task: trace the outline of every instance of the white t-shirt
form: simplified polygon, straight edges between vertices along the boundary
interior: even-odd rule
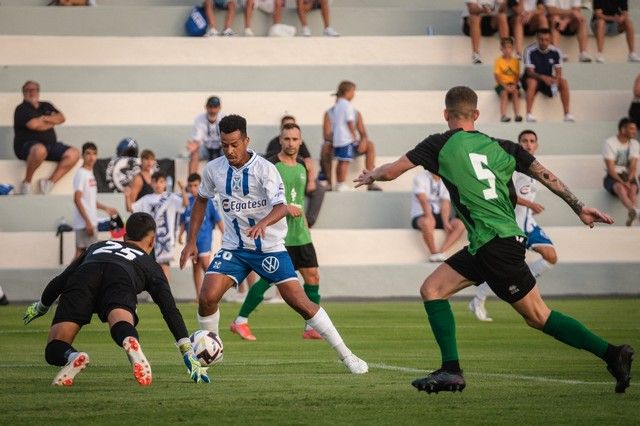
[[[538,0],[521,0],[517,2],[523,4],[523,10],[528,12],[535,11],[537,8],[538,4]]]
[[[537,187],[535,179],[525,174],[515,171],[512,178],[517,196],[526,200],[533,202],[535,199],[537,191]],[[529,233],[537,224],[533,216],[533,212],[530,208],[517,204],[515,208],[515,216],[517,224],[525,233]]]
[[[195,119],[193,124],[191,138],[201,142],[206,148],[215,149],[220,148],[220,136],[219,121],[227,115],[221,111],[219,111],[215,121],[213,123],[209,122],[206,113],[199,114]]]
[[[463,8],[462,17],[464,18],[469,16],[469,12],[467,4],[475,4],[480,6],[484,5],[488,5],[491,10],[491,15],[497,15],[499,9],[504,2],[504,0],[465,0],[464,2],[465,4]]]
[[[556,7],[558,8],[567,10],[573,8],[581,8],[582,6],[582,0],[545,0],[546,7],[547,6]]]
[[[184,210],[182,196],[175,193],[166,192],[162,194],[147,194],[132,204],[132,210],[135,212],[144,212],[150,214],[154,219],[156,223],[156,231],[155,254],[157,262],[170,262],[173,258],[173,247],[175,244],[175,227],[178,215]]]
[[[430,172],[424,171],[415,176],[413,180],[411,210],[411,218],[422,216],[424,212],[416,194],[425,194],[430,205],[433,214],[439,214],[441,210],[441,202],[444,200],[450,201],[450,195],[443,182],[441,179],[436,180]]]
[[[613,160],[615,164],[616,173],[624,173],[628,171],[628,167],[630,159],[640,157],[640,145],[638,141],[632,138],[628,143],[621,143],[617,137],[618,136],[613,136],[606,139],[603,145],[603,155],[604,159]],[[605,166],[605,172],[606,170],[606,164]]]
[[[343,147],[355,142],[347,124],[348,122],[352,122],[355,127],[356,119],[356,113],[352,104],[344,98],[339,98],[332,108],[327,111],[331,122],[333,135],[333,147]]]
[[[98,222],[97,211],[97,185],[95,177],[92,171],[82,167],[77,170],[74,176],[73,183],[74,195],[77,190],[82,192],[81,202],[94,228],[96,227]],[[86,224],[74,202],[73,224],[74,230],[84,229],[86,228]]]
[[[246,231],[270,213],[273,207],[278,204],[286,204],[283,181],[275,166],[270,162],[250,150],[251,157],[247,163],[238,169],[230,165],[226,157],[219,157],[207,163],[203,171],[201,184],[198,196],[211,199],[218,193],[220,202],[220,212],[224,222],[224,230],[222,244],[222,248],[230,250],[243,249],[267,253],[285,250],[284,241],[287,231],[286,217],[266,228],[265,238],[250,239],[246,235]]]

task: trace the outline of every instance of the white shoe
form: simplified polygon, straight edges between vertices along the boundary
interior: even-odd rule
[[[244,36],[247,37],[254,37],[255,35],[251,28],[248,27],[244,29]]]
[[[123,347],[131,364],[134,376],[137,382],[142,386],[147,386],[151,384],[152,380],[152,375],[150,365],[142,351],[138,341],[135,337],[129,336],[123,342]]]
[[[33,194],[32,193],[32,187],[30,182],[22,182],[20,186],[20,194],[25,195]]]
[[[628,62],[640,62],[640,57],[637,53],[633,52],[630,52],[628,56]]]
[[[605,60],[603,55],[602,54],[598,54],[595,59],[595,62],[598,63],[605,63]]]
[[[442,253],[434,253],[429,256],[429,262],[444,262],[446,259],[445,255]]]
[[[354,374],[364,374],[368,372],[368,364],[353,354],[351,354],[342,360],[343,364],[347,367],[350,372]]]
[[[222,32],[222,36],[228,37],[235,36],[235,32],[230,28],[227,28]]]
[[[336,191],[339,192],[348,192],[353,190],[353,187],[352,187],[345,183],[338,183],[336,186]]]
[[[84,370],[89,363],[89,357],[87,353],[83,352],[78,352],[73,358],[69,360],[67,364],[63,367],[55,377],[52,383],[53,386],[73,386],[74,377],[83,370]]]
[[[312,34],[310,28],[307,26],[303,26],[305,27],[302,27],[301,35],[305,37],[310,37]]]
[[[489,317],[484,305],[484,301],[480,301],[476,296],[470,302],[468,306],[469,310],[475,315],[478,320],[488,322],[493,321],[493,319]]]
[[[339,37],[340,35],[336,30],[331,27],[326,27],[324,30],[324,36],[333,37]]]
[[[537,120],[532,114],[528,113],[527,113],[526,117],[526,121],[529,122],[537,122]]]
[[[574,117],[569,113],[568,113],[566,114],[565,114],[563,119],[565,123],[566,122],[574,122],[576,121]]]
[[[477,53],[474,52],[472,55],[472,63],[475,64],[482,64],[481,56]]]
[[[41,179],[39,182],[40,192],[45,195],[50,193],[54,186],[54,184],[51,180],[47,179]]]
[[[581,52],[579,55],[579,62],[587,63],[591,63],[592,61],[592,59],[590,55],[586,52]]]
[[[209,28],[205,34],[204,33],[204,37],[216,37],[220,35],[218,31],[214,28]]]

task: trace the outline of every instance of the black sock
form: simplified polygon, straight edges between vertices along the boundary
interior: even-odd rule
[[[122,346],[123,342],[127,337],[132,336],[138,339],[138,335],[137,331],[134,326],[130,323],[126,321],[120,321],[111,326],[111,335],[113,339],[117,345]]]
[[[620,351],[620,347],[609,344],[603,357],[602,357],[605,362],[609,365],[613,364],[618,358]]]
[[[459,360],[452,360],[450,361],[443,361],[442,364],[441,369],[451,373],[460,373],[461,369],[459,364]]]
[[[56,366],[62,366],[66,365],[68,360],[67,358],[70,353],[77,352],[69,343],[54,339],[48,343],[45,349],[45,359],[48,364]]]

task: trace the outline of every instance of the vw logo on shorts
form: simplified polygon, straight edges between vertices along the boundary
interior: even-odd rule
[[[268,256],[263,260],[261,265],[264,271],[268,273],[273,273],[278,270],[279,266],[279,261],[276,257],[272,256]]]

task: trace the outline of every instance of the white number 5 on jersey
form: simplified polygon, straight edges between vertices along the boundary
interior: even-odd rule
[[[498,197],[496,190],[495,179],[495,175],[488,169],[483,167],[483,165],[488,165],[488,161],[486,156],[481,154],[474,153],[470,153],[469,156],[471,163],[475,173],[478,180],[486,180],[489,186],[487,189],[483,190],[483,195],[486,200],[494,199]]]

